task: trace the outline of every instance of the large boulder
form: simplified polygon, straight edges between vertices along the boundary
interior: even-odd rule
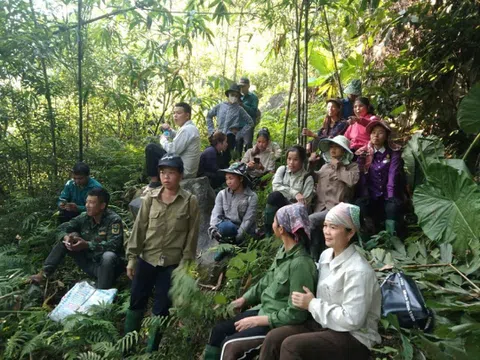
[[[202,282],[215,282],[218,273],[216,264],[213,258],[214,253],[208,249],[218,245],[216,241],[209,238],[207,231],[209,226],[210,218],[214,205],[216,195],[209,182],[207,177],[199,177],[201,178],[186,179],[181,182],[182,188],[190,192],[196,196],[198,202],[200,214],[200,225],[197,248],[197,262],[200,266],[200,272],[202,275]],[[140,208],[142,199],[139,192],[136,196],[129,204],[129,208],[135,218]]]

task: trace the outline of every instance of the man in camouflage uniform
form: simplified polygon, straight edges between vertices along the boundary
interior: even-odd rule
[[[95,188],[89,191],[86,202],[86,211],[68,222],[59,226],[57,233],[58,242],[51,251],[44,263],[43,271],[31,277],[33,282],[41,283],[44,278],[52,275],[60,264],[66,255],[71,256],[79,267],[90,276],[97,279],[97,289],[107,289],[113,287],[115,280],[123,266],[122,260],[123,248],[123,228],[120,216],[108,209],[109,195],[104,188]]]

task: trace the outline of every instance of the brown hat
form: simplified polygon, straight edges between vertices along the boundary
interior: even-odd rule
[[[373,121],[367,125],[366,130],[366,131],[370,135],[374,127],[379,126],[383,127],[387,132],[387,133],[391,133],[392,130],[391,129],[384,121],[380,120],[375,120]]]

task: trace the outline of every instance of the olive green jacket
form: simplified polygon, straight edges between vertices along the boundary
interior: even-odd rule
[[[144,198],[133,227],[131,236],[126,247],[126,254],[128,261],[127,268],[134,269],[139,256],[145,261],[154,266],[164,266],[175,265],[183,261],[195,259],[199,229],[199,220],[200,214],[196,197],[190,193],[180,188],[172,203],[166,205],[161,199],[162,187],[148,193]]]
[[[270,268],[264,277],[255,285],[246,292],[243,296],[246,300],[247,304],[251,306],[259,304],[259,315],[267,315],[270,327],[274,328],[287,325],[301,324],[309,318],[309,312],[298,308],[292,304],[291,295],[293,291],[304,292],[303,286],[308,287],[315,295],[317,280],[317,271],[313,260],[301,244],[297,244],[286,253],[283,245],[279,250]]]

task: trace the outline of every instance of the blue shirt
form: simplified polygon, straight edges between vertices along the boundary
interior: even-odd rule
[[[90,177],[88,182],[86,186],[82,187],[77,186],[73,179],[69,180],[65,185],[60,195],[57,205],[60,205],[62,199],[66,200],[66,202],[75,203],[80,213],[85,211],[85,206],[87,195],[90,190],[94,188],[102,188],[102,186],[99,182],[94,179]]]
[[[348,119],[349,117],[354,115],[353,104],[348,98],[346,98],[341,100],[342,104],[342,114],[341,118],[344,119]]]

